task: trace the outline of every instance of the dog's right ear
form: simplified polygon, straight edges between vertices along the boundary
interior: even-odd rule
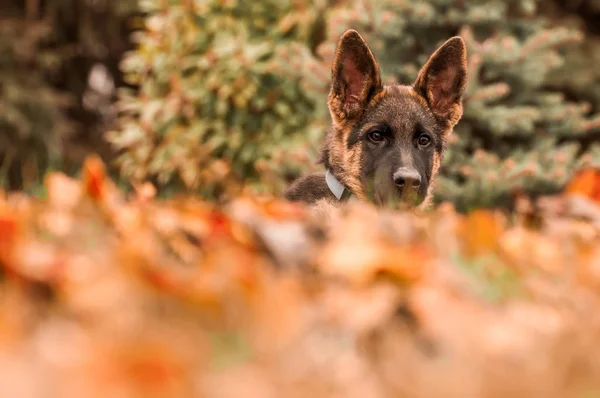
[[[347,30],[339,40],[333,63],[332,74],[332,82],[328,104],[333,120],[338,124],[360,117],[369,102],[382,88],[379,68],[374,56],[365,41],[356,30]]]

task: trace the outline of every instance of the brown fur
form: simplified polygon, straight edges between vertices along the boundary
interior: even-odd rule
[[[413,185],[422,195],[420,207],[428,206],[432,201],[434,180],[440,168],[447,139],[462,116],[462,97],[466,83],[466,49],[462,38],[453,37],[437,49],[422,68],[412,85],[383,85],[375,57],[362,37],[355,30],[348,30],[339,40],[332,68],[332,82],[327,104],[333,121],[326,136],[320,161],[353,195],[362,200],[369,200],[367,189],[370,180],[381,176],[382,180],[375,182],[375,190],[380,196],[389,195],[404,198],[404,180],[393,177],[396,170],[420,167],[420,185]],[[285,195],[287,199],[314,204],[325,200],[337,205],[337,200],[326,185],[324,173],[317,173],[300,178],[289,187]],[[365,139],[379,133],[383,124],[387,130],[383,144]],[[421,145],[423,135],[430,137],[432,144]]]

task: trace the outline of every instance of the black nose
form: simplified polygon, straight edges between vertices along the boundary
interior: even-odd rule
[[[421,177],[419,173],[414,169],[410,169],[406,167],[400,167],[393,175],[393,179],[396,186],[400,188],[404,188],[410,186],[415,189],[419,189],[421,182]]]

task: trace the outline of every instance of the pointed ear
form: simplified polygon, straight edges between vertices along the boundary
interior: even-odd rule
[[[435,114],[449,120],[454,126],[462,116],[462,98],[466,84],[467,71],[466,47],[462,38],[457,36],[448,40],[434,52],[420,71],[413,87],[417,93],[424,97]]]
[[[347,30],[339,40],[333,63],[332,74],[332,83],[329,95],[329,107],[333,120],[339,123],[359,117],[372,97],[382,90],[379,68],[374,56],[365,41],[356,30]]]

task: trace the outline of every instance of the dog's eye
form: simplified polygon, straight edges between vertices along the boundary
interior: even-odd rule
[[[379,131],[375,130],[368,133],[368,137],[372,142],[379,143],[383,141],[384,141],[384,137],[382,133]]]
[[[424,147],[428,146],[431,142],[431,138],[428,136],[424,134],[420,136],[418,140],[418,144],[422,147]]]

